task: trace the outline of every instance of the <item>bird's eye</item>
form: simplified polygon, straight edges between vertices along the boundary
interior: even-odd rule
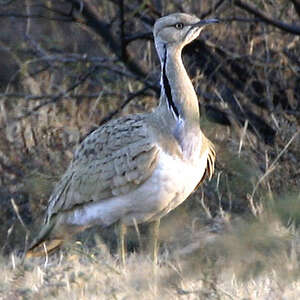
[[[179,30],[183,29],[184,25],[183,23],[176,23],[175,26],[175,28]]]

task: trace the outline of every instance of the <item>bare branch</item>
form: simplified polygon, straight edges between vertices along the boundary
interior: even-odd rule
[[[224,0],[219,0],[214,6],[214,7],[205,12],[201,14],[200,19],[203,19],[207,17],[216,11],[224,2]]]
[[[141,39],[149,40],[153,40],[153,35],[151,31],[148,32],[138,33],[130,35],[127,35],[125,38],[126,45],[127,45],[132,42],[138,40],[143,40]]]
[[[10,17],[21,18],[25,18],[44,19],[53,21],[70,22],[74,20],[69,16],[67,17],[51,17],[46,15],[38,14],[24,14],[12,12],[9,12],[5,13],[0,13],[0,17]]]
[[[80,14],[79,16],[74,13],[73,14],[74,19],[81,23],[84,23],[84,25],[89,27],[103,38],[109,47],[115,54],[118,57],[122,60],[122,57],[120,57],[120,42],[114,38],[110,28],[109,24],[102,21],[98,13],[98,8],[94,5],[88,1],[70,0],[65,0],[70,3],[71,3],[78,13],[80,10]],[[125,61],[123,61],[126,65],[130,71],[142,77],[146,77],[146,74],[136,62],[133,56],[128,54]]]
[[[127,54],[128,56],[126,49],[125,36],[124,25],[125,27],[124,12],[124,1],[122,0],[119,1],[120,19],[120,31],[121,49],[121,57],[123,61],[126,61],[127,59]]]
[[[66,90],[53,97],[53,98],[38,105],[33,108],[29,111],[27,112],[23,115],[19,117],[15,118],[15,121],[18,121],[26,118],[30,116],[35,112],[47,105],[55,103],[64,97],[69,94],[69,92],[73,90],[77,87],[83,83],[95,72],[98,67],[99,66],[94,66],[85,74],[84,74],[70,87]]]
[[[261,19],[268,24],[269,24],[278,28],[286,32],[291,33],[296,35],[300,35],[300,27],[295,25],[291,25],[274,19],[261,12],[253,6],[240,0],[234,0],[233,3],[238,7],[245,10],[250,13]]]
[[[23,99],[27,101],[33,100],[34,101],[46,99],[52,99],[56,97],[58,95],[48,94],[34,95],[30,94],[20,93],[0,93],[0,98],[4,98],[4,97],[8,98],[12,98]],[[62,99],[68,98],[79,99],[85,98],[90,99],[98,98],[99,97],[99,93],[92,93],[90,94],[76,94],[68,95],[66,94],[61,96]],[[118,93],[111,92],[105,91],[101,91],[101,94],[107,96],[115,96],[120,97],[122,96]]]
[[[121,112],[124,107],[128,104],[135,98],[139,96],[144,94],[145,92],[149,87],[145,87],[134,93],[131,93],[123,102],[120,106],[109,114],[103,119],[102,120],[99,125],[100,126],[112,119],[114,116]]]
[[[90,56],[86,54],[70,53],[66,53],[62,54],[46,54],[43,56],[27,61],[26,64],[30,64],[40,62],[54,62],[69,63],[82,62],[98,64],[99,65],[105,63],[116,63],[116,61],[118,60],[105,57],[95,56]]]

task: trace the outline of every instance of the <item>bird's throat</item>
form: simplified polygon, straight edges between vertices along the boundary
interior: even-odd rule
[[[181,53],[181,49],[174,49],[164,46],[164,55],[162,60],[162,75],[161,79],[162,97],[163,104],[167,106],[167,111],[174,117],[176,122],[179,122],[184,125],[183,131],[200,128],[199,123],[200,113],[199,115],[198,99],[191,81],[182,62]]]

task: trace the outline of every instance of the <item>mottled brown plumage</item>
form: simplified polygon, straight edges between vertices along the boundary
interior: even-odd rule
[[[33,241],[26,256],[41,255],[46,247],[48,252],[55,249],[73,234],[97,223],[104,227],[118,222],[124,226],[136,223],[156,221],[156,227],[154,232],[158,233],[159,219],[184,201],[195,188],[199,184],[207,177],[211,179],[214,169],[215,153],[213,145],[204,135],[200,129],[198,104],[195,92],[181,60],[181,49],[198,36],[203,25],[218,22],[215,20],[201,21],[196,17],[185,14],[174,14],[157,20],[154,29],[155,44],[162,66],[162,76],[161,80],[162,90],[160,104],[156,110],[151,113],[130,115],[109,122],[89,134],[79,146],[69,167],[56,186],[50,198],[45,220],[45,224],[37,238]],[[153,253],[156,260],[157,235],[155,236]],[[124,236],[125,230],[121,229],[121,246]],[[121,257],[124,262],[125,252],[122,248]]]

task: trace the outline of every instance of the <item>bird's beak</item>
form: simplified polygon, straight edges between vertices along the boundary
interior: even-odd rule
[[[200,27],[210,24],[216,23],[220,23],[220,20],[216,19],[204,19],[206,20],[202,20],[194,24],[193,23],[193,27]]]

